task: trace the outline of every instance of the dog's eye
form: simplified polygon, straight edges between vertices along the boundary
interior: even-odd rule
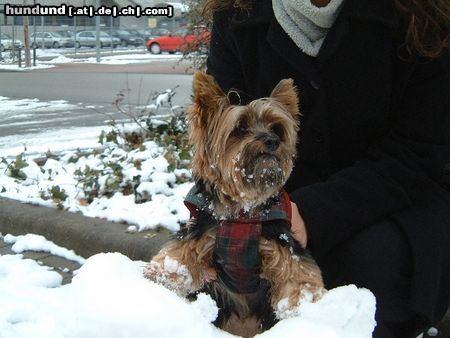
[[[248,131],[247,127],[245,125],[242,125],[238,126],[234,129],[233,134],[237,137],[241,137],[246,135]]]
[[[244,115],[245,116],[241,116],[237,122],[233,131],[234,136],[237,137],[241,137],[245,136],[248,132],[249,127],[249,123],[248,118]]]
[[[284,137],[284,129],[282,125],[280,124],[276,124],[276,125],[272,127],[272,132],[276,134],[282,141]]]

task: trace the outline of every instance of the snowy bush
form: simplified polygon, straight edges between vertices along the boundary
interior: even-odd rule
[[[135,224],[138,230],[153,229],[163,227],[176,232],[180,224],[186,222],[189,216],[187,209],[183,206],[183,200],[192,183],[189,168],[191,153],[188,143],[186,123],[180,108],[171,106],[170,98],[174,95],[174,88],[160,93],[152,93],[149,98],[161,105],[147,105],[136,114],[124,109],[122,105],[125,95],[119,95],[114,103],[119,110],[131,118],[129,123],[118,124],[113,120],[98,136],[98,147],[87,149],[68,150],[57,153],[50,151],[33,158],[28,155],[26,150],[13,158],[0,158],[0,196],[7,197],[75,212],[81,212],[88,216],[104,218],[113,221]],[[169,114],[154,116],[163,105],[169,105]]]
[[[119,192],[126,196],[131,195],[136,195],[136,203],[142,203],[152,199],[150,192],[164,193],[168,195],[174,194],[170,191],[176,183],[184,183],[189,176],[188,171],[178,171],[178,177],[174,172],[181,169],[187,169],[190,161],[191,155],[187,140],[185,124],[182,119],[176,116],[172,116],[167,121],[151,119],[147,121],[147,129],[114,126],[114,128],[107,132],[103,131],[99,140],[103,147],[103,151],[96,156],[81,153],[77,154],[78,160],[71,158],[78,164],[83,157],[90,156],[97,159],[93,165],[87,164],[83,167],[79,167],[74,173],[79,185],[85,194],[85,203],[90,204],[94,198],[105,196],[110,197]],[[159,180],[157,173],[164,173],[168,170],[174,178],[170,181]],[[153,157],[151,168],[145,168],[147,155]],[[162,155],[157,166],[154,159]],[[143,189],[144,186],[152,186],[152,189]],[[156,152],[155,144],[160,147]],[[155,190],[156,185],[161,188]]]
[[[25,180],[27,177],[23,170],[21,170],[28,166],[28,164],[24,158],[24,153],[20,153],[22,154],[17,155],[14,161],[9,162],[4,158],[1,159],[2,164],[7,166],[5,171],[8,176],[21,180]]]

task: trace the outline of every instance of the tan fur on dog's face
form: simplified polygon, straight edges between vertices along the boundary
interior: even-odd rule
[[[295,157],[299,115],[297,94],[292,79],[283,80],[277,85],[269,97],[258,99],[245,106],[231,105],[227,97],[216,83],[212,77],[204,73],[199,72],[194,75],[193,87],[194,91],[193,104],[188,111],[187,118],[190,126],[189,137],[194,149],[192,168],[195,179],[203,181],[211,194],[217,197],[215,208],[217,212],[223,216],[233,214],[243,208],[251,209],[259,205],[278,192],[291,173]]]

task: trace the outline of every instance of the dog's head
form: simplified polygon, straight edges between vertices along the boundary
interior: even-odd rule
[[[270,96],[252,101],[247,105],[233,105],[211,76],[198,71],[194,76],[193,87],[193,102],[186,115],[190,127],[189,137],[194,150],[192,168],[195,181],[202,181],[222,206],[233,204],[242,207],[250,208],[259,205],[278,192],[291,173],[296,153],[297,134],[299,125],[298,95],[291,79],[281,80],[273,90]]]

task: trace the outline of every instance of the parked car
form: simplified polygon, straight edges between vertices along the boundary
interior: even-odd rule
[[[79,48],[84,46],[89,47],[96,47],[96,31],[81,31],[76,34],[75,40],[76,47]],[[100,48],[107,47],[111,47],[116,48],[120,43],[120,39],[111,36],[105,32],[101,31],[99,34]]]
[[[200,27],[191,32],[188,28],[183,28],[179,29],[173,33],[168,35],[152,38],[147,41],[146,46],[148,51],[153,54],[159,54],[164,51],[172,53],[180,51],[185,51],[188,49],[193,51],[195,50],[199,50],[201,47],[209,44],[211,34],[206,28]]]
[[[37,32],[31,34],[30,41],[32,48],[39,48],[37,47],[46,48],[74,47],[74,40],[61,36],[58,32]]]
[[[145,42],[149,39],[156,37],[170,34],[170,30],[163,28],[155,28],[151,29],[125,29],[125,30],[133,35],[136,35],[142,38]]]
[[[141,38],[143,38],[145,42],[149,39],[155,36],[152,35],[152,30],[150,29],[139,29],[137,30],[132,30],[136,33],[134,34],[138,34]]]
[[[129,34],[140,37],[141,38],[142,38],[139,33],[137,29],[123,28],[121,26],[120,30],[126,31]]]
[[[150,37],[150,38],[155,37],[163,36],[172,34],[171,33],[170,30],[169,30],[165,28],[154,28],[150,30],[149,29]]]
[[[66,38],[70,39],[75,42],[75,32],[73,31],[68,30],[65,30],[61,31],[56,31],[58,34],[65,38]]]
[[[6,50],[10,50],[14,48],[17,49],[21,48],[23,47],[23,43],[20,40],[12,39],[12,37],[7,34],[3,33],[1,33],[0,36],[0,52],[2,52]]]
[[[117,29],[119,30],[113,30],[111,35],[119,39],[120,39],[120,45],[124,47],[129,46],[127,45],[138,46],[144,46],[144,39],[137,35],[131,33],[126,30],[122,29]]]

